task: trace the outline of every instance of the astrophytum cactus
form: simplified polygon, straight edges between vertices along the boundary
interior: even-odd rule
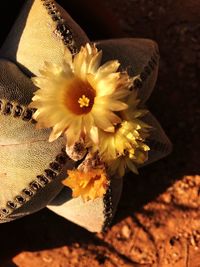
[[[85,202],[80,198],[72,198],[70,189],[64,188],[61,182],[66,176],[67,169],[76,165],[67,155],[65,151],[65,141],[62,136],[52,143],[48,142],[50,129],[36,129],[33,117],[34,110],[29,107],[33,94],[37,89],[31,81],[31,77],[38,75],[45,62],[61,63],[67,46],[74,56],[79,50],[81,46],[89,42],[85,33],[59,5],[52,0],[27,0],[27,1],[0,52],[0,176],[1,180],[0,193],[0,222],[8,222],[47,207],[56,213],[94,232],[98,232],[106,228],[110,223],[115,212],[121,194],[123,179],[113,179],[105,195],[92,201]],[[134,87],[137,88],[142,108],[152,91],[157,77],[159,57],[158,48],[155,42],[145,39],[116,39],[96,42],[97,47],[103,50],[103,61],[117,59],[121,64],[121,70],[127,70],[130,76],[139,76],[134,81]],[[167,155],[171,149],[171,144],[156,119],[149,112],[144,119],[154,128],[148,140],[150,148],[149,159],[145,164],[150,163]]]

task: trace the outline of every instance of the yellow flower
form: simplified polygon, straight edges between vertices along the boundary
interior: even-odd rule
[[[144,122],[139,119],[139,117],[144,116],[147,112],[146,110],[138,109],[137,106],[139,102],[136,94],[134,90],[129,97],[126,103],[129,103],[129,107],[127,110],[120,112],[121,116],[124,120],[115,128],[115,132],[111,133],[100,131],[99,134],[99,143],[95,145],[88,142],[87,146],[90,147],[91,151],[94,152],[98,151],[100,158],[107,164],[110,174],[114,175],[115,172],[122,176],[124,175],[126,167],[135,173],[137,173],[137,165],[143,164],[148,158],[148,151],[150,148],[145,144],[145,140],[147,137],[150,126]]]
[[[122,122],[118,129],[113,133],[100,132],[99,139],[99,144],[90,148],[94,152],[98,151],[100,157],[107,165],[113,176],[115,170],[121,175],[119,176],[123,176],[125,171],[126,166],[135,173],[137,173],[137,169],[136,165],[142,164],[147,160],[149,147],[145,143],[145,137],[148,135],[146,127],[140,125],[138,119],[137,122],[125,121]]]
[[[81,196],[84,201],[94,200],[95,199],[99,197],[101,197],[105,194],[109,184],[109,181],[105,172],[103,169],[91,169],[90,171],[86,172],[81,171],[77,170],[68,170],[68,176],[63,182],[64,185],[70,187],[72,190],[72,196],[75,198]]]
[[[128,106],[122,101],[129,93],[129,89],[132,84],[132,80],[126,72],[121,73],[117,71],[119,67],[118,61],[110,61],[100,66],[102,54],[94,45],[87,44],[86,46],[81,48],[80,52],[73,58],[68,49],[62,64],[58,65],[46,62],[44,69],[40,71],[41,76],[33,78],[34,84],[39,88],[35,93],[31,106],[37,109],[34,115],[38,128],[53,128],[50,136],[49,141],[53,141],[64,133],[66,137],[68,146],[72,145],[81,138],[91,138],[96,144],[98,141],[98,129],[107,132],[114,132],[116,123],[120,123],[121,119],[115,112],[125,110]]]

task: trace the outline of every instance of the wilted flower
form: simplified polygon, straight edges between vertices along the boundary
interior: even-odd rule
[[[78,170],[69,170],[68,172],[68,176],[63,182],[64,185],[70,187],[72,190],[72,195],[74,198],[78,197],[82,197],[83,201],[93,200],[99,197],[101,197],[105,194],[109,184],[109,181],[107,176],[105,170],[101,169],[91,169],[90,171],[86,172],[85,172]]]

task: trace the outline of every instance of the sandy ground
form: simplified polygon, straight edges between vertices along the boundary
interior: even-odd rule
[[[165,267],[200,267],[200,213],[199,208],[200,196],[200,144],[199,140],[200,128],[199,84],[200,50],[200,2],[185,0],[181,1],[133,0],[104,0],[97,9],[94,1],[86,0],[80,15],[75,7],[80,6],[80,1],[76,0],[71,4],[63,0],[63,4],[80,22],[92,38],[105,38],[125,36],[152,38],[158,42],[161,54],[161,62],[158,81],[155,90],[148,102],[148,106],[159,120],[174,144],[173,153],[167,158],[142,169],[139,176],[131,177],[125,177],[123,193],[115,219],[111,228],[105,234],[92,234],[81,228],[59,217],[45,209],[36,214],[8,224],[0,225],[1,248],[0,253],[0,267],[70,267],[99,266],[112,267],[116,266]],[[2,40],[6,33],[7,27],[2,34]],[[13,10],[12,17],[16,15]],[[96,26],[97,31],[93,32]]]

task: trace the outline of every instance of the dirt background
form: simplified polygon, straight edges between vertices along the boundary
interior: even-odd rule
[[[0,239],[1,243],[0,256],[0,267],[70,267],[99,266],[112,267],[116,266],[151,267],[200,267],[200,212],[199,208],[200,200],[200,144],[199,140],[200,130],[200,89],[199,85],[200,75],[200,2],[196,0],[120,0],[85,1],[77,0],[70,1],[64,0],[59,2],[67,9],[86,31],[93,40],[115,37],[141,37],[155,39],[160,46],[161,62],[157,85],[148,103],[150,109],[160,121],[174,145],[173,153],[169,157],[141,170],[140,175],[133,178],[125,177],[123,193],[116,216],[111,228],[105,234],[92,234],[81,228],[57,216],[46,209],[17,221],[0,226]],[[12,10],[10,0],[6,2],[0,17],[1,27],[1,34],[0,38],[2,42],[9,30],[24,0],[12,1]]]

